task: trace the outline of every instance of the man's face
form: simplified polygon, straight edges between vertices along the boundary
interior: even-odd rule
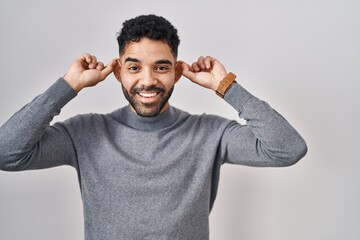
[[[146,38],[142,38],[140,41],[127,44],[120,59],[121,68],[119,70],[120,74],[115,74],[118,80],[121,82],[124,94],[126,98],[129,102],[133,111],[142,116],[148,117],[156,115],[166,110],[169,106],[168,100],[172,93],[176,81],[181,76],[176,76],[175,71],[176,58],[172,55],[170,47],[165,42],[153,40]]]

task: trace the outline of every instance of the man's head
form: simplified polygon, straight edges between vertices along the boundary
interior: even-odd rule
[[[116,77],[122,85],[123,91],[133,110],[139,115],[147,117],[154,116],[166,110],[169,106],[168,101],[172,93],[175,83],[181,76],[181,64],[177,63],[177,51],[180,40],[177,34],[177,30],[167,20],[162,17],[151,15],[135,17],[134,18],[124,22],[123,27],[118,37],[120,59],[118,65],[114,71]]]

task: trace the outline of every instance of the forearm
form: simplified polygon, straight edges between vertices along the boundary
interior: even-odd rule
[[[47,129],[54,116],[58,115],[62,107],[76,95],[75,91],[69,87],[63,79],[59,79],[56,83],[52,85],[49,89],[42,94],[38,96],[32,101],[17,112],[0,128],[0,169],[9,170],[23,169],[21,165],[28,164],[29,159],[33,157],[33,153],[36,152],[41,155],[44,152],[38,148],[42,145],[47,145],[47,142],[41,143],[41,139],[48,139],[48,137],[55,130]],[[46,129],[48,132],[46,136],[44,136]]]
[[[238,84],[234,84],[225,95],[224,99],[239,112],[239,116],[247,121],[246,127],[235,124],[230,126],[225,136],[227,145],[226,150],[229,157],[228,161],[234,163],[245,163],[246,165],[263,166],[286,166],[294,164],[306,154],[307,148],[305,141],[291,125],[279,114],[274,110],[265,102],[258,99]],[[246,147],[247,151],[245,155],[239,156],[238,147]]]

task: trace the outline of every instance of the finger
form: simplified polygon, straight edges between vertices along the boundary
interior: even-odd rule
[[[193,70],[193,71],[197,72],[201,71],[201,69],[198,63],[199,62],[194,62],[191,66]]]
[[[88,66],[90,70],[91,69],[96,69],[97,65],[98,65],[97,58],[93,55],[90,56],[90,61]]]
[[[96,69],[100,71],[104,69],[104,64],[102,62],[98,62],[96,66]]]
[[[83,63],[85,68],[94,69],[97,67],[97,61],[96,57],[90,54],[86,53],[84,53],[80,58],[80,59]]]
[[[81,60],[88,64],[90,64],[94,62],[93,60],[93,56],[92,55],[88,53],[84,53],[81,57]]]
[[[93,55],[91,55],[91,63],[97,63],[97,58]]]
[[[79,57],[82,61],[83,60],[87,62],[89,62],[91,57],[92,56],[88,53],[84,53]]]
[[[204,61],[206,59],[202,56],[200,56],[197,62],[197,63],[200,68],[201,70],[202,68],[202,70],[206,68]]]
[[[79,59],[82,64],[83,68],[86,69],[95,69],[97,67],[96,58],[95,56],[89,54],[89,53],[85,53],[81,55]]]
[[[212,58],[214,57],[208,56],[204,59],[204,62],[206,69],[210,69],[211,68],[214,61],[216,61],[216,59]]]
[[[81,55],[78,59],[82,65],[84,69],[88,68],[88,66],[91,61],[91,55],[87,53],[85,53]]]

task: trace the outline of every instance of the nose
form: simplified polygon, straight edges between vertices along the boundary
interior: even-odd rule
[[[143,70],[140,78],[139,81],[140,84],[146,86],[152,86],[157,84],[158,82],[155,73],[149,68],[144,68]]]

